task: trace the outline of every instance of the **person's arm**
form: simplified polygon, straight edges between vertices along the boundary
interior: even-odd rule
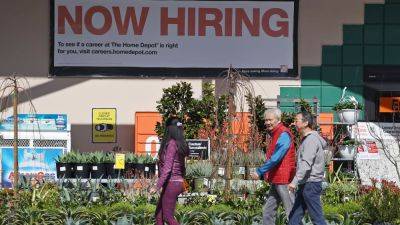
[[[161,169],[159,178],[156,186],[157,190],[160,190],[163,186],[171,174],[175,155],[177,152],[177,146],[175,141],[170,141],[170,142],[167,147],[166,152],[164,164],[162,168]]]
[[[309,139],[310,140],[305,140],[305,142],[303,142],[304,146],[302,154],[300,154],[301,156],[295,176],[291,183],[295,186],[297,186],[301,180],[302,181],[305,178],[306,174],[310,171],[316,157],[316,154],[318,150],[319,146],[314,143]],[[308,137],[311,138],[313,137]]]
[[[282,160],[288,151],[290,147],[291,141],[290,135],[285,132],[280,135],[275,147],[275,150],[270,159],[265,162],[262,166],[256,169],[257,174],[258,174],[261,180],[264,175],[264,174],[279,164]]]

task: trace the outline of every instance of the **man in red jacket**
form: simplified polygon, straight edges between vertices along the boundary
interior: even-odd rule
[[[282,202],[287,216],[288,217],[293,206],[294,198],[293,193],[289,192],[288,185],[292,180],[296,171],[295,150],[294,139],[289,129],[281,123],[281,111],[278,109],[270,109],[265,112],[265,121],[271,140],[266,152],[266,162],[252,174],[253,179],[262,178],[271,184],[269,193],[265,204],[263,208],[263,225],[275,225],[276,213],[279,203]]]

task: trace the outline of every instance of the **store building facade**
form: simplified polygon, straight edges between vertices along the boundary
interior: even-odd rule
[[[303,98],[307,99],[318,98],[321,112],[332,112],[331,108],[340,98],[343,87],[347,87],[348,93],[354,95],[358,100],[366,105],[366,110],[361,119],[370,121],[387,120],[386,115],[379,112],[380,97],[398,96],[400,89],[396,75],[400,75],[400,5],[400,1],[392,0],[335,0],[304,0],[298,2],[297,39],[297,58],[298,71],[293,78],[252,78],[255,93],[266,99],[276,99],[278,95],[283,98]],[[121,76],[98,77],[88,76],[51,76],[51,6],[50,1],[15,0],[0,2],[0,27],[2,31],[0,38],[0,76],[5,77],[14,73],[26,76],[30,85],[28,89],[33,103],[38,113],[66,113],[71,123],[72,148],[82,151],[109,150],[117,144],[125,150],[134,150],[135,142],[134,136],[136,112],[155,112],[157,103],[162,95],[162,89],[170,86],[182,80],[192,83],[195,98],[200,96],[202,83],[207,81],[220,82],[215,77],[177,78],[166,78],[161,74],[157,77],[144,78]],[[115,108],[117,120],[117,143],[92,143],[92,108]],[[26,113],[30,112],[28,98],[23,96],[20,111]],[[295,111],[294,103],[282,102],[280,105],[283,111]],[[269,101],[267,106],[276,106],[276,102]]]

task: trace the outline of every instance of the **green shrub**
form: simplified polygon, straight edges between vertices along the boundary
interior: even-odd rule
[[[228,206],[230,205],[221,204],[217,204],[212,206],[208,208],[207,209],[208,213],[214,213],[221,214],[219,213],[229,212],[233,211],[232,207]]]
[[[400,188],[396,186],[395,182],[390,182],[382,180],[381,188],[378,188],[374,179],[373,181],[373,187],[368,187],[363,189],[364,194],[361,199],[362,211],[364,216],[368,222],[388,222],[396,224],[400,223]]]
[[[348,201],[353,201],[357,199],[358,195],[358,184],[354,181],[345,181],[341,182],[338,182],[330,183],[322,197],[323,202],[326,204],[330,204],[334,205]]]
[[[355,104],[354,102],[347,100],[345,101],[343,101],[335,104],[332,109],[335,111],[337,111],[345,109],[356,109],[361,110],[363,109],[363,105],[360,103]]]
[[[135,212],[135,209],[131,202],[123,201],[125,202],[119,202],[114,204],[107,208],[108,212],[118,212],[124,215],[126,215],[131,214]]]
[[[154,214],[156,209],[156,206],[151,204],[141,204],[143,205],[139,205],[134,208],[135,213],[141,214],[145,214],[150,213]]]
[[[362,207],[359,202],[354,201],[350,201],[345,203],[339,204],[324,204],[323,208],[324,212],[324,214],[328,214],[332,215],[339,214],[343,216],[348,215],[359,213],[362,211]]]

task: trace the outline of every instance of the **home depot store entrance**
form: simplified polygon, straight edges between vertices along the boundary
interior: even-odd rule
[[[388,122],[393,122],[400,123],[400,66],[373,66],[370,67],[366,66],[364,72],[364,80],[365,86],[364,90],[365,96],[365,121]]]

